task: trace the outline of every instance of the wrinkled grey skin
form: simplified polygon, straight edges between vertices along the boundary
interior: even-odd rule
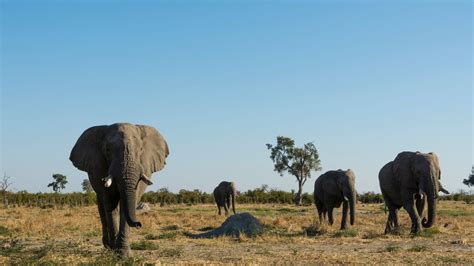
[[[397,212],[402,206],[407,211],[412,221],[411,234],[418,234],[421,230],[421,226],[428,228],[434,224],[436,219],[436,204],[437,194],[440,190],[445,193],[450,193],[444,189],[439,181],[441,174],[438,157],[433,153],[408,152],[406,151],[398,154],[394,161],[390,162],[383,166],[379,173],[379,181],[381,190],[386,204],[389,211],[388,219],[386,224],[385,233],[398,232],[399,226]],[[420,222],[420,218],[423,214],[425,202],[428,201],[428,219],[424,218]]]
[[[141,224],[136,218],[136,206],[147,186],[151,184],[149,178],[153,173],[162,169],[165,164],[165,160],[169,153],[168,145],[158,131],[152,127],[141,125],[134,125],[126,123],[91,127],[84,131],[71,151],[70,158],[74,166],[83,171],[87,172],[92,186],[97,196],[98,208],[102,225],[102,241],[105,247],[113,249],[121,255],[126,257],[131,255],[129,244],[129,227],[141,228]],[[111,186],[106,187],[106,177],[110,177]]]
[[[234,183],[232,182],[223,181],[215,188],[213,192],[215,201],[217,205],[218,209],[218,214],[221,215],[221,207],[223,207],[225,211],[225,214],[227,217],[228,213],[228,209],[230,208],[231,202],[231,198],[232,200],[232,209],[234,214],[236,214],[235,209],[235,203],[236,189]]]
[[[350,224],[353,225],[355,221],[355,208],[356,200],[355,179],[355,173],[349,169],[345,171],[341,170],[329,171],[319,176],[314,185],[314,199],[317,209],[320,223],[323,223],[323,215],[325,219],[326,213],[328,214],[329,225],[332,225],[334,220],[333,217],[333,209],[339,207],[343,204],[342,216],[340,229],[342,230],[347,228],[347,219],[348,209],[350,209]]]

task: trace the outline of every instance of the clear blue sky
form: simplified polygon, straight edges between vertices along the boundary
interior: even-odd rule
[[[123,122],[146,124],[156,127],[167,139],[171,152],[165,170],[154,174],[152,190],[166,186],[173,191],[197,188],[209,192],[223,179],[234,180],[241,191],[264,184],[289,191],[296,188],[295,178],[276,174],[265,144],[274,142],[277,135],[293,137],[299,145],[313,140],[319,150],[324,171],[341,168],[355,170],[358,191],[379,191],[377,175],[380,168],[403,150],[437,152],[442,166],[442,181],[449,190],[466,189],[461,180],[469,175],[473,161],[472,28],[472,5],[470,1],[392,1],[348,2],[288,1],[131,1],[127,2],[103,1],[5,1],[1,2],[1,113],[2,156],[0,172],[12,176],[14,190],[45,191],[53,173],[64,173],[70,180],[66,191],[81,191],[80,183],[87,175],[73,167],[67,157],[80,134],[90,126]],[[322,172],[317,172],[304,188],[311,193],[314,181]]]

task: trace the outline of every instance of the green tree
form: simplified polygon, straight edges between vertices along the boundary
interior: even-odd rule
[[[52,187],[55,192],[59,192],[63,189],[64,189],[66,184],[68,183],[67,178],[67,177],[61,174],[53,174],[53,176],[52,176],[55,181],[52,182],[48,184],[48,187]]]
[[[81,182],[83,192],[88,193],[93,192],[93,188],[92,187],[89,179],[84,179],[82,183]]]
[[[311,176],[311,171],[318,171],[322,170],[318,152],[315,146],[312,142],[307,143],[302,147],[295,147],[295,143],[294,140],[288,137],[278,136],[276,145],[266,144],[267,148],[272,151],[270,157],[274,163],[274,171],[278,172],[282,176],[286,172],[296,177],[298,184],[298,191],[295,198],[296,205],[302,205],[302,192],[304,184]]]
[[[469,187],[474,186],[474,166],[472,166],[471,173],[468,178],[467,178],[463,180],[463,184],[467,185]]]

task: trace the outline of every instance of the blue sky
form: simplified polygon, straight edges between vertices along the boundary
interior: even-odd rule
[[[173,191],[196,188],[210,192],[222,179],[234,180],[241,191],[264,184],[289,191],[296,188],[295,178],[289,176],[281,177],[275,173],[265,144],[274,142],[277,135],[293,137],[299,145],[313,140],[319,151],[323,170],[352,168],[357,175],[356,186],[359,191],[379,191],[377,175],[380,168],[403,150],[435,151],[441,160],[443,185],[450,190],[466,189],[461,180],[469,175],[473,161],[472,56],[472,6],[471,2],[343,1],[333,3],[322,1],[289,2],[285,1],[135,1],[123,2],[101,1],[1,1],[1,16],[1,172],[11,176],[14,190],[45,191],[53,173],[64,173],[70,180],[66,191],[79,191],[81,182],[87,175],[73,167],[68,158],[71,149],[80,134],[90,126],[120,122],[146,124],[156,127],[167,139],[171,152],[165,170],[154,174],[152,190],[166,186]],[[317,172],[305,187],[305,192],[312,192],[313,182],[322,172]]]

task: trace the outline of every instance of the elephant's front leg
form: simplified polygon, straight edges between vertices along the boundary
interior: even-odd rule
[[[109,248],[113,249],[113,243],[112,245],[110,238],[109,240],[107,221],[106,217],[105,206],[103,200],[101,200],[99,196],[97,196],[97,200],[98,208],[99,213],[102,227],[102,242],[105,248]]]
[[[117,248],[116,247],[115,243],[119,226],[119,217],[118,200],[111,198],[105,198],[104,203],[105,217],[107,225],[107,237],[109,241],[109,247],[113,249]]]
[[[98,207],[102,226],[102,240],[104,247],[114,249],[115,247],[115,240],[116,234],[118,230],[118,222],[117,207],[114,208],[110,202],[103,197],[98,195],[97,198]],[[114,211],[116,216],[114,219]],[[117,206],[117,204],[114,205]]]
[[[225,216],[229,215],[228,214],[228,207],[226,205],[226,200],[224,197],[223,204],[224,209],[225,213]]]
[[[411,230],[411,234],[418,234],[421,230],[421,224],[420,219],[416,210],[415,209],[415,203],[413,195],[415,193],[411,193],[407,191],[402,191],[403,206],[408,213],[411,219],[412,223]]]
[[[120,256],[124,257],[128,257],[132,256],[132,253],[130,247],[129,238],[130,232],[130,228],[126,221],[125,217],[125,213],[121,207],[119,214],[120,212],[120,225],[118,234],[116,238],[115,245],[116,251]]]
[[[327,209],[328,219],[329,225],[332,225],[334,221],[333,216],[333,207],[331,206],[327,206],[326,209]]]
[[[341,228],[339,229],[343,230],[347,228],[347,223],[348,207],[348,203],[347,201],[343,201],[342,217],[341,220]]]

